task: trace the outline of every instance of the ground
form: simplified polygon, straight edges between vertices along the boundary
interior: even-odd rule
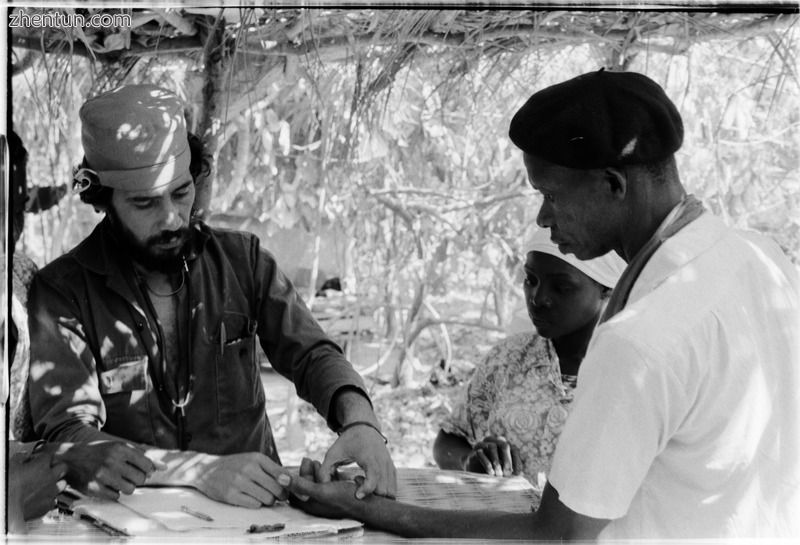
[[[383,431],[389,441],[388,445],[396,466],[416,468],[435,467],[432,455],[432,446],[441,421],[450,411],[453,403],[470,375],[474,364],[479,362],[497,338],[497,334],[471,328],[453,332],[453,353],[452,372],[431,371],[440,358],[434,345],[426,346],[423,342],[417,354],[421,363],[421,371],[415,374],[415,387],[393,388],[388,384],[365,377],[376,413],[383,426]],[[281,458],[284,465],[298,465],[304,455],[321,460],[336,436],[330,431],[312,406],[296,398],[290,383],[270,370],[264,372],[263,377],[269,397],[268,412]],[[356,359],[352,362],[359,371],[367,366]],[[272,392],[279,394],[273,398]]]

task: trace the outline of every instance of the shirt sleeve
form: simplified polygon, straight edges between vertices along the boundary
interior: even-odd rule
[[[657,357],[629,339],[609,333],[599,334],[581,366],[574,404],[556,448],[549,477],[550,484],[558,491],[560,501],[575,512],[594,518],[617,519],[625,515],[658,453],[662,450],[687,410],[685,389],[671,369],[667,360]]]
[[[311,403],[326,420],[331,428],[339,427],[330,405],[335,393],[342,388],[354,389],[370,400],[362,379],[345,358],[339,346],[325,334],[285,274],[280,270],[271,254],[259,246],[258,238],[253,237],[251,250],[255,267],[258,325],[259,340],[273,368],[294,383],[299,397]]]
[[[100,392],[96,371],[96,365],[74,306],[67,296],[37,275],[32,284],[28,305],[28,320],[31,339],[31,354],[28,386],[31,414],[36,435],[51,441],[82,441],[105,437],[100,430],[105,421],[105,408]]]

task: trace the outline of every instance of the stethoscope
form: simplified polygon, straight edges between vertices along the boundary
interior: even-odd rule
[[[156,321],[156,330],[158,338],[158,343],[161,349],[161,360],[156,379],[158,383],[158,390],[165,393],[168,397],[174,414],[177,414],[178,439],[181,450],[186,450],[188,441],[185,430],[186,409],[193,399],[195,378],[193,358],[191,356],[191,323],[184,334],[186,342],[185,351],[188,369],[188,376],[186,390],[181,398],[179,385],[177,377],[175,383],[175,397],[166,389],[166,353],[164,349],[165,344],[163,330],[152,302],[147,292],[149,291],[154,293],[134,265],[133,269],[145,302],[151,315]],[[182,256],[181,284],[170,296],[178,294],[185,283],[187,291],[186,297],[187,305],[191,305],[191,285],[188,266],[185,256]],[[180,321],[181,317],[177,314],[175,320]]]

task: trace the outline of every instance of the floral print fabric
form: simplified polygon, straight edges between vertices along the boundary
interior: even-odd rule
[[[534,333],[521,333],[509,337],[497,344],[487,355],[482,365],[477,367],[469,383],[450,416],[442,424],[442,430],[465,438],[473,445],[487,436],[501,436],[519,449],[524,474],[529,481],[537,485],[540,473],[547,474],[557,441],[567,417],[575,389],[575,377],[561,375],[558,359],[550,342]]]
[[[30,362],[30,341],[28,327],[26,307],[31,281],[38,268],[33,261],[23,253],[18,252],[13,255],[11,313],[18,335],[16,348],[13,358],[10,374],[10,385],[9,400],[11,428],[9,432],[10,439],[29,441],[36,439],[33,428],[27,394],[27,384]]]

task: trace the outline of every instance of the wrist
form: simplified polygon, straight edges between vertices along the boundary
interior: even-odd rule
[[[341,427],[337,430],[337,434],[340,436],[346,431],[353,428],[358,427],[363,427],[370,428],[380,436],[383,440],[384,444],[388,444],[388,439],[382,432],[378,426],[374,423],[370,421],[353,421]]]
[[[355,421],[367,421],[371,422],[377,426],[377,419],[374,414],[373,408],[371,402],[365,392],[353,386],[344,386],[337,391],[333,398],[333,418],[329,418],[329,423],[334,430]]]

